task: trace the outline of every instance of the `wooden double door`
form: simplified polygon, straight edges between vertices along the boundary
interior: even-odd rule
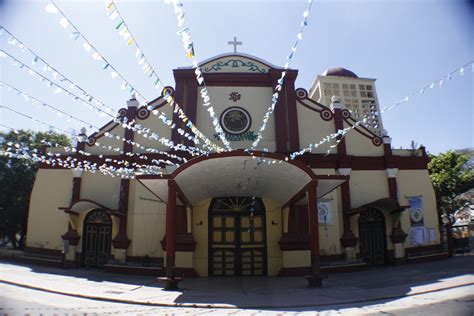
[[[212,201],[209,213],[209,276],[260,276],[267,275],[267,255],[265,221],[265,212],[263,204],[261,200],[256,198],[242,197],[234,197],[230,198],[219,198]]]

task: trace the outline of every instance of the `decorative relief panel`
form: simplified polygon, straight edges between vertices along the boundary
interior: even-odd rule
[[[212,61],[208,63],[201,67],[204,71],[209,73],[214,72],[232,72],[255,73],[267,73],[269,70],[268,66],[254,60],[249,59],[242,57],[234,56],[232,57],[224,58]]]

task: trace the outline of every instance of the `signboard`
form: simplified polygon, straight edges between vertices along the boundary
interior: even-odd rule
[[[420,196],[409,196],[408,199],[410,206],[410,222],[412,227],[420,226],[424,226],[424,214],[422,202],[422,197]]]
[[[421,245],[426,243],[426,228],[423,226],[419,227],[412,227],[410,230],[410,237],[411,245]]]
[[[318,220],[320,224],[324,224],[329,225],[333,224],[333,220],[331,206],[331,202],[321,201],[322,202],[318,202]]]

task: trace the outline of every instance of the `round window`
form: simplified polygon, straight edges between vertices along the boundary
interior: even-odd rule
[[[238,107],[230,107],[223,112],[220,117],[220,123],[225,132],[229,134],[236,135],[240,135],[248,131],[251,125],[251,118],[249,113],[245,109]]]

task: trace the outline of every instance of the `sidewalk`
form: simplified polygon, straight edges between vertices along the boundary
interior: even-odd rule
[[[165,306],[228,308],[272,308],[318,306],[353,303],[386,299],[393,299],[451,288],[474,284],[474,255],[467,255],[434,262],[391,267],[378,267],[359,272],[335,274],[324,280],[322,288],[316,289],[307,288],[305,279],[300,277],[285,277],[187,278],[180,285],[180,291],[174,292],[164,291],[161,284],[142,285],[150,282],[154,278],[105,273],[98,270],[79,269],[69,270],[39,267],[32,265],[14,264],[0,260],[0,282],[62,294],[84,298],[133,304]]]

